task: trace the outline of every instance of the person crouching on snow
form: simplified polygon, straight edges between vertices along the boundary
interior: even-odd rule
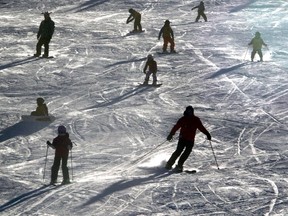
[[[36,111],[31,112],[31,116],[48,116],[48,109],[45,103],[44,104],[44,99],[42,98],[37,98],[36,103],[37,101],[37,106]]]
[[[156,62],[151,54],[150,53],[147,57],[147,60],[143,71],[146,75],[145,80],[143,84],[146,85],[148,85],[148,82],[151,74],[152,74],[153,80],[153,85],[157,85],[157,75],[156,77],[157,69],[157,62]],[[148,68],[148,72],[146,72],[147,70]]]
[[[73,146],[65,127],[65,126],[62,125],[58,127],[58,135],[55,139],[54,137],[52,144],[50,141],[47,141],[47,145],[54,149],[55,149],[55,153],[53,165],[51,168],[51,180],[50,184],[55,184],[57,181],[58,173],[60,165],[61,159],[62,161],[62,167],[63,179],[62,184],[68,184],[70,183],[69,172],[67,165],[69,150],[71,150]]]

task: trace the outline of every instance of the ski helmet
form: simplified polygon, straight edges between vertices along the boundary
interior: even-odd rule
[[[61,125],[58,127],[58,134],[66,134],[66,130],[65,126]]]
[[[44,99],[41,97],[39,98],[37,98],[37,104],[43,104],[44,103]]]
[[[148,60],[153,60],[153,58],[152,54],[149,54],[147,57]]]
[[[166,19],[165,24],[170,24],[170,22],[171,21],[167,20]]]
[[[190,105],[188,106],[187,106],[184,112],[184,116],[190,116],[194,115],[194,108]]]
[[[130,8],[129,11],[129,13],[133,13],[134,11],[134,9]]]
[[[260,32],[257,31],[255,34],[256,37],[260,37],[261,36]]]

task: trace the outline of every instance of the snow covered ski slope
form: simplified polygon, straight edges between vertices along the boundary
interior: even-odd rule
[[[208,22],[194,22],[198,11],[190,9],[200,3],[193,0],[60,0],[56,1],[24,0],[0,0],[0,119],[0,215],[26,215],[52,216],[75,215],[151,215],[155,216],[172,215],[274,215],[288,215],[287,137],[288,109],[287,37],[288,33],[287,1],[257,0],[204,0]],[[167,135],[188,105],[192,105],[213,138],[212,144],[220,167],[218,171],[208,140],[202,133],[197,134],[193,151],[183,169],[198,171],[194,174],[173,174],[162,169],[178,142],[165,142]],[[65,125],[74,144],[72,166],[69,158],[71,184],[58,187],[42,187],[49,182],[54,155],[54,151],[49,148],[44,182],[42,181],[45,167],[46,141],[54,139],[59,124]],[[37,30],[43,18],[42,11],[52,11],[51,17],[55,23],[55,32],[50,44],[50,59],[30,58],[35,52]],[[158,33],[166,19],[170,20],[175,35],[176,55],[158,55],[162,50],[163,40],[158,41]],[[44,97],[50,112],[56,119],[52,122],[25,122],[21,120],[21,115],[28,115],[36,108],[36,97]],[[148,54],[153,54],[158,64],[158,81],[164,84],[159,88],[136,85],[144,81],[143,68]],[[269,47],[263,48],[264,62],[250,62],[251,47],[247,46],[257,30]],[[129,8],[134,8],[142,14],[142,25],[145,33],[128,35],[133,28],[133,23],[126,24]],[[60,169],[58,182],[62,182],[62,174]]]

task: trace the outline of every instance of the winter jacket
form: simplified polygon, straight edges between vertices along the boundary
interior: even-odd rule
[[[170,25],[164,25],[161,29],[159,33],[158,39],[160,39],[160,38],[163,33],[163,38],[168,38],[172,37],[170,38],[174,39],[174,34],[172,28],[171,29]]]
[[[41,22],[37,35],[38,40],[41,37],[47,39],[51,39],[53,35],[55,27],[55,23],[51,20],[51,18],[47,19],[46,19]]]
[[[157,64],[155,60],[148,60],[145,65],[144,70],[145,73],[147,69],[147,67],[149,71],[155,73],[157,72]]]
[[[263,39],[259,36],[255,36],[248,45],[252,45],[253,46],[253,50],[260,50],[262,49],[262,45],[263,45],[267,46],[268,45],[264,43]]]
[[[198,8],[198,12],[201,13],[202,13],[206,10],[205,9],[204,3],[201,3],[197,6],[192,8],[193,11],[194,9]]]
[[[67,156],[68,158],[69,151],[72,147],[73,146],[68,133],[64,133],[66,134],[61,134],[57,136],[57,137],[53,139],[52,145],[55,149],[55,156],[61,156],[59,157]]]
[[[40,104],[42,105],[38,105],[35,112],[34,110],[31,114],[31,115],[36,116],[48,116],[48,109],[46,105],[47,104]]]
[[[201,120],[197,117],[193,115],[191,116],[185,115],[179,119],[172,129],[170,133],[173,136],[180,127],[180,134],[179,139],[181,139],[194,142],[195,137],[197,129],[198,129],[206,135],[206,136],[211,138],[211,136],[210,134],[202,124]]]

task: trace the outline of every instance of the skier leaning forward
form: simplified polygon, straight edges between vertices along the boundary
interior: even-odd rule
[[[171,141],[174,135],[178,129],[180,129],[180,133],[177,147],[173,154],[172,154],[165,167],[167,169],[172,169],[172,167],[175,162],[180,155],[180,157],[178,161],[178,163],[175,168],[177,172],[182,172],[183,170],[183,165],[185,161],[186,161],[190,154],[194,145],[194,141],[196,133],[197,128],[198,129],[203,133],[206,135],[208,140],[211,140],[211,136],[210,134],[202,124],[201,119],[194,115],[194,110],[192,106],[188,106],[184,112],[184,116],[179,119],[172,129],[170,133],[167,138],[168,141]]]
[[[152,55],[150,53],[147,57],[147,60],[143,71],[144,73],[145,75],[146,73],[145,79],[143,84],[146,85],[147,85],[151,74],[152,74],[153,80],[153,85],[156,85],[157,83],[157,75],[156,77],[157,69],[157,62],[154,60]],[[148,72],[146,72],[147,70],[148,68]]]
[[[55,184],[57,181],[58,173],[60,165],[61,159],[62,161],[62,167],[63,179],[62,184],[68,184],[70,183],[69,172],[67,165],[68,158],[69,152],[72,148],[72,143],[66,130],[65,126],[62,125],[58,127],[58,135],[55,139],[54,137],[52,144],[48,141],[47,140],[47,145],[54,149],[55,149],[55,154],[54,161],[53,165],[51,169],[51,180],[50,184]]]

